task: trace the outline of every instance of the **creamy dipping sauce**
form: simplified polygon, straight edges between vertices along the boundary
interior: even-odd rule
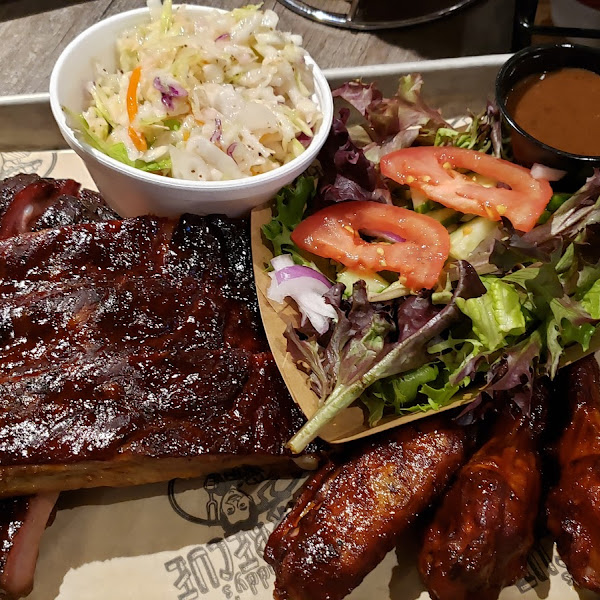
[[[564,68],[557,71],[531,75],[521,81],[509,92],[507,100],[507,109],[517,124],[534,138],[554,148],[575,154],[593,156],[600,156],[600,75],[588,70],[576,68]]]

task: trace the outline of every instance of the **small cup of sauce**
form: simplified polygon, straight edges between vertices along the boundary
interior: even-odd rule
[[[567,171],[571,179],[579,182],[592,173],[594,167],[600,167],[600,49],[565,43],[525,48],[512,56],[500,69],[496,82],[496,100],[510,131],[515,161],[529,167],[534,163],[540,163],[550,167]]]

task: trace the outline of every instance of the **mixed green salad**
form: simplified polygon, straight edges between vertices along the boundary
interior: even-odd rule
[[[320,398],[321,407],[290,442],[293,452],[300,452],[336,414],[357,400],[364,406],[371,427],[387,416],[437,410],[454,402],[459,393],[473,394],[460,418],[472,419],[483,397],[508,390],[524,412],[529,412],[533,379],[538,376],[555,377],[566,347],[581,355],[592,351],[600,338],[600,174],[595,172],[581,189],[556,193],[547,181],[562,175],[537,164],[531,171],[510,162],[510,141],[503,137],[500,116],[492,104],[462,128],[452,126],[422,100],[420,75],[402,77],[396,96],[385,99],[373,83],[350,82],[333,93],[350,104],[359,121],[350,127],[350,109],[342,108],[314,169],[280,192],[275,201],[272,221],[263,227],[263,234],[273,248],[269,297],[279,302],[294,300],[303,319],[300,327],[287,326],[287,351],[308,375],[311,387]],[[430,270],[440,263],[433,280]]]

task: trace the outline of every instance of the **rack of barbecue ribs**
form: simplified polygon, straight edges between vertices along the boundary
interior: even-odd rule
[[[445,416],[436,416],[396,428],[354,448],[351,455],[328,463],[308,481],[293,509],[271,535],[265,549],[265,559],[276,569],[275,597],[281,600],[340,600],[356,587],[396,544],[402,534],[445,488],[454,473],[466,459],[471,442],[472,430],[453,425]]]
[[[260,465],[292,459],[284,444],[303,422],[303,416],[291,399],[270,354],[258,311],[250,257],[248,223],[219,217],[184,216],[177,221],[146,216],[130,219],[90,222],[24,233],[0,241],[0,459],[0,497],[102,485],[121,486],[194,476],[212,469],[242,462]]]
[[[540,379],[534,384],[531,412],[527,416],[506,395],[496,400],[500,406],[500,414],[487,441],[460,470],[455,481],[443,500],[427,530],[418,563],[419,572],[433,600],[466,600],[473,597],[482,600],[495,600],[503,588],[513,583],[525,573],[527,556],[534,543],[534,529],[539,510],[542,478],[539,447],[540,437],[545,427],[550,387],[548,380]]]
[[[600,370],[595,357],[591,356],[574,363],[563,371],[563,381],[571,412],[570,421],[559,442],[558,449],[558,458],[560,477],[558,484],[550,493],[547,504],[548,528],[556,540],[558,552],[577,585],[600,593]]]
[[[16,597],[27,592],[33,576],[23,565],[33,567],[40,535],[48,520],[57,491],[99,485],[123,486],[195,475],[240,464],[287,465],[294,461],[284,444],[305,421],[279,375],[262,330],[252,273],[248,222],[217,217],[184,217],[174,220],[146,217],[120,220],[94,193],[81,190],[76,182],[19,175],[0,184],[0,473],[0,498],[27,496],[0,501],[0,586]],[[34,559],[24,560],[18,551],[27,545]],[[307,467],[315,462],[308,452],[303,458]],[[15,580],[15,563],[22,576]]]

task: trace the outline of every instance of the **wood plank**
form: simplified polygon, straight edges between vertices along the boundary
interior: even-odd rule
[[[355,66],[401,62],[420,59],[505,52],[509,50],[514,0],[480,0],[473,5],[447,18],[416,27],[375,32],[354,32],[322,25],[297,15],[274,0],[265,0],[264,7],[274,9],[281,18],[280,27],[301,34],[307,50],[323,68]],[[133,8],[144,6],[145,0],[6,0],[0,3],[0,65],[0,95],[8,95],[46,91],[52,67],[63,48],[80,32],[102,18]],[[229,9],[245,5],[248,0],[204,0],[193,2]],[[334,9],[339,10],[339,0],[323,0],[333,2]]]

